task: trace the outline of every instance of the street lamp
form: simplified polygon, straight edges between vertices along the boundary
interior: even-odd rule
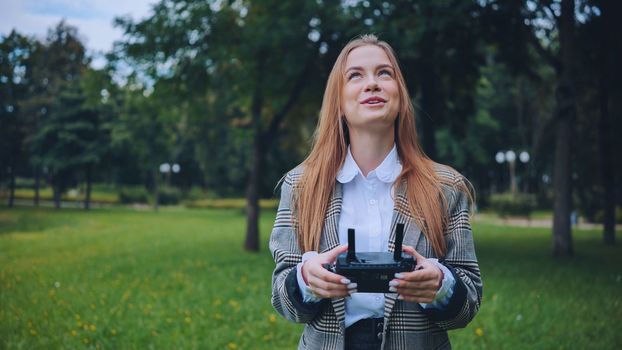
[[[515,152],[511,150],[504,152],[500,151],[495,154],[495,159],[498,164],[502,164],[503,162],[507,162],[509,166],[510,176],[510,188],[512,193],[515,194],[517,191],[516,174],[515,165],[517,156]],[[529,153],[525,151],[519,152],[518,159],[523,163],[527,163],[530,158]]]
[[[180,165],[176,163],[172,164],[172,165],[168,163],[162,163],[159,167],[159,169],[161,173],[166,175],[166,182],[167,186],[169,185],[170,181],[170,174],[171,172],[176,174],[180,172]]]

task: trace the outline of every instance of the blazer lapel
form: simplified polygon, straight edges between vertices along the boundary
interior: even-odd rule
[[[421,235],[421,231],[410,212],[410,207],[406,195],[406,185],[404,181],[395,187],[394,196],[394,206],[390,229],[389,244],[388,248],[389,252],[394,252],[395,248],[395,228],[398,223],[402,223],[405,225],[404,230],[404,235],[403,244],[415,247]],[[388,320],[396,303],[397,293],[385,293],[385,305],[384,310],[385,324],[388,324]]]
[[[342,185],[337,180],[327,208],[324,224],[324,232],[323,232],[320,244],[323,252],[333,249],[339,245],[338,225],[342,206]],[[341,328],[345,328],[345,298],[333,298],[331,301]]]

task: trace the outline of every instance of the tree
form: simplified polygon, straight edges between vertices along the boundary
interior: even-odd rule
[[[31,66],[29,73],[30,82],[27,97],[22,101],[21,105],[24,112],[28,117],[28,128],[33,131],[25,140],[31,154],[31,160],[35,169],[36,187],[35,204],[38,204],[39,182],[41,169],[45,170],[44,163],[51,165],[56,173],[50,173],[51,180],[56,183],[55,190],[61,190],[65,185],[68,168],[58,167],[61,165],[49,157],[55,153],[50,153],[47,143],[53,139],[48,132],[52,129],[42,130],[44,125],[55,126],[57,122],[67,116],[52,115],[54,108],[56,113],[62,113],[62,108],[58,108],[58,97],[63,93],[70,94],[80,94],[75,88],[89,63],[84,46],[80,39],[76,28],[68,25],[62,20],[57,26],[49,30],[45,43],[37,43],[30,58]],[[60,193],[55,193],[56,205],[60,206]]]
[[[203,115],[204,120],[220,120],[224,117],[231,128],[241,127],[247,130],[251,141],[245,152],[248,158],[246,167],[247,229],[245,249],[255,251],[259,249],[258,206],[260,183],[266,157],[286,117],[292,110],[307,87],[317,85],[317,65],[321,47],[331,40],[330,32],[317,29],[320,23],[330,29],[330,19],[340,8],[340,2],[330,1],[322,5],[313,2],[295,3],[267,0],[216,5],[207,3],[189,4],[173,1],[163,1],[156,5],[152,16],[138,23],[124,18],[118,21],[130,39],[123,43],[123,51],[130,57],[144,64],[152,60],[145,70],[155,80],[175,80],[189,92],[190,102],[202,94],[208,98],[199,100],[210,103],[216,111],[229,111],[221,115]],[[158,71],[158,67],[171,67],[163,72]],[[206,80],[196,80],[197,75]]]
[[[9,35],[1,38],[0,45],[0,182],[8,176],[9,182],[9,193],[8,206],[12,207],[14,203],[15,185],[15,179],[18,169],[25,166],[26,151],[24,141],[27,130],[25,116],[20,104],[25,97],[28,90],[28,72],[30,68],[30,57],[34,48],[32,40],[12,30]]]

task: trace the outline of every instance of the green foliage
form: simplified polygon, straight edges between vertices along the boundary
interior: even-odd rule
[[[615,208],[614,220],[616,224],[622,224],[622,208]],[[594,222],[601,223],[603,223],[604,219],[604,213],[602,210],[598,210],[600,211],[597,211],[594,218]]]
[[[181,190],[177,188],[168,186],[164,186],[159,188],[159,204],[164,205],[174,205],[179,204],[183,196]]]
[[[227,209],[238,209],[243,210],[246,206],[246,201],[242,198],[224,198],[222,199],[206,199],[196,200],[188,202],[185,206],[189,208],[194,208]],[[276,199],[260,199],[259,204],[260,208],[265,209],[271,209],[273,210],[278,208],[279,201]]]
[[[148,203],[149,199],[149,194],[146,189],[142,186],[122,186],[118,192],[119,202],[123,204],[144,203]]]
[[[494,194],[490,196],[490,208],[497,212],[501,217],[514,216],[522,216],[529,217],[531,213],[536,207],[536,200],[534,195],[525,193],[518,193],[514,194],[510,193],[502,193],[500,194]]]
[[[158,212],[109,209],[89,212],[18,209],[0,209],[0,305],[0,347],[9,349],[102,348],[295,349],[303,326],[287,322],[275,313],[270,304],[270,276],[275,264],[267,250],[268,236],[263,237],[261,254],[242,252],[244,217],[238,210],[182,210],[177,209]],[[468,328],[449,332],[453,347],[463,349],[515,349],[586,348],[612,349],[622,342],[622,334],[614,326],[622,312],[622,303],[614,297],[622,292],[622,279],[618,268],[622,263],[622,247],[603,248],[596,231],[574,231],[576,246],[581,247],[578,259],[554,260],[548,251],[550,235],[547,229],[517,228],[476,221],[474,228],[476,249],[485,286],[482,307]],[[264,213],[261,219],[262,230],[269,231],[274,219],[274,211]]]

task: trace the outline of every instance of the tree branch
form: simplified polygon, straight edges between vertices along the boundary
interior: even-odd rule
[[[291,92],[286,102],[278,113],[273,116],[267,129],[263,134],[262,138],[264,141],[264,146],[267,146],[273,139],[284,118],[294,105],[299,97],[305,85],[305,83],[313,65],[315,56],[310,55],[304,67],[298,76],[291,90]]]
[[[528,28],[527,38],[529,43],[543,59],[549,63],[555,70],[559,72],[561,68],[561,64],[558,58],[552,53],[543,46],[530,28]]]

